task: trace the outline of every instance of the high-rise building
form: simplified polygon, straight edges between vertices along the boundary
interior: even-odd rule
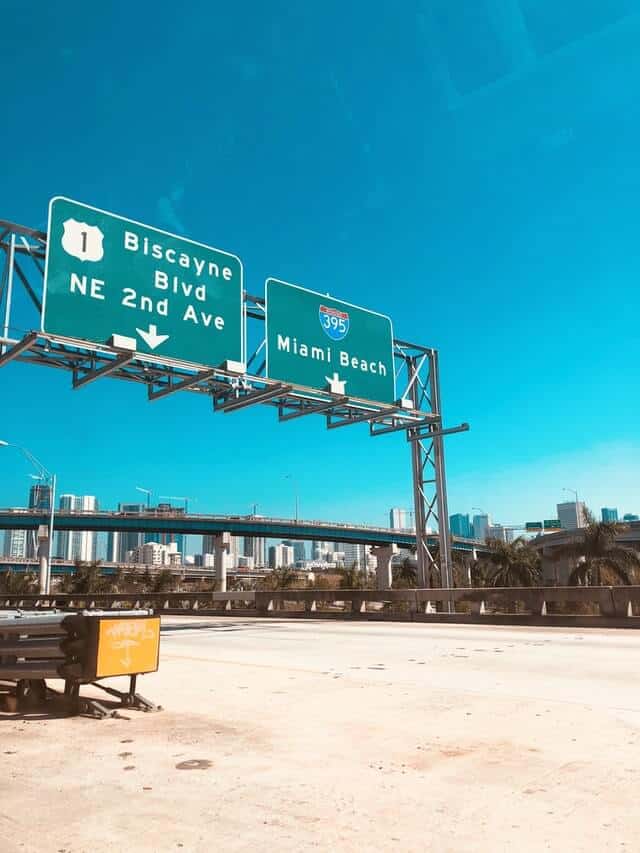
[[[569,501],[557,504],[557,516],[563,529],[571,530],[586,527],[586,519],[585,506],[584,502],[573,501]]]
[[[145,534],[135,531],[120,531],[108,534],[107,545],[107,560],[113,562],[126,562],[128,558],[128,554],[144,544],[145,540]],[[118,503],[118,512],[123,514],[134,515],[147,511],[146,504],[140,503]]]
[[[464,538],[472,538],[472,532],[470,519],[468,514],[462,514],[458,513],[450,516],[450,531],[452,535],[458,536]]]
[[[294,565],[294,557],[293,548],[282,543],[269,547],[269,567],[273,569],[288,567]]]
[[[57,545],[54,551],[59,558],[72,561],[79,560],[90,562],[96,558],[96,536],[94,532],[88,531],[59,531],[57,535]],[[77,496],[69,494],[60,495],[59,510],[69,512],[96,511],[98,507],[97,499],[93,496]]]
[[[51,487],[49,484],[38,483],[31,486],[29,494],[29,508],[46,510],[50,509]]]
[[[293,548],[294,558],[294,562],[302,562],[306,560],[306,553],[305,542],[301,540],[292,540],[290,541],[283,541],[282,545],[283,544]]]
[[[410,510],[399,508],[392,508],[389,513],[390,523],[390,527],[393,529],[409,529],[412,525],[410,521],[412,514]]]
[[[340,545],[341,550],[344,555],[343,561],[346,568],[350,568],[355,565],[355,568],[360,570],[367,567],[367,547],[359,543],[344,543]]]
[[[243,556],[253,557],[254,568],[266,568],[268,563],[267,554],[266,539],[263,537],[250,537],[244,538]],[[262,517],[254,513],[251,517],[255,519]]]
[[[253,558],[254,568],[263,568],[267,566],[267,560],[266,539],[263,537],[244,537],[244,555]]]
[[[242,538],[234,536],[225,531],[222,535],[225,548],[225,565],[229,568],[235,568],[241,552]],[[205,535],[202,539],[202,554],[211,553],[215,554],[215,548],[216,534],[212,535]]]
[[[37,483],[32,485],[29,491],[29,508],[47,511],[50,509],[51,490],[51,485],[44,483]],[[38,543],[35,531],[29,531],[26,535],[26,557],[33,558],[37,556],[38,548]]]
[[[618,522],[618,512],[617,508],[613,508],[603,507],[601,510],[601,518],[603,522]]]
[[[487,514],[479,514],[473,516],[472,527],[473,525],[473,538],[480,541],[484,541],[488,538],[489,528],[491,525],[491,517]]]
[[[15,560],[23,559],[27,557],[28,534],[26,530],[6,530],[4,540],[4,556],[10,559]]]
[[[315,560],[325,562],[328,560],[328,555],[332,554],[334,549],[332,544],[328,542],[314,541],[312,544],[312,558]]]
[[[486,538],[508,543],[513,541],[513,531],[512,529],[499,524],[492,524],[489,525]]]

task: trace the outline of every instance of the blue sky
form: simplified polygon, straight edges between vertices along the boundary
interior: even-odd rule
[[[640,454],[637,382],[639,331],[640,112],[636,95],[640,81],[640,3],[635,0],[492,0],[383,3],[192,3],[184,15],[167,3],[110,3],[93,12],[84,4],[8,3],[0,35],[0,63],[3,68],[3,159],[0,165],[0,218],[44,228],[48,199],[60,193],[235,253],[243,259],[247,290],[262,294],[265,277],[276,276],[391,315],[397,336],[440,348],[445,419],[449,425],[468,420],[472,431],[446,440],[450,511],[481,507],[507,523],[552,516],[563,487],[575,487],[591,506],[640,512]],[[255,501],[263,514],[292,515],[293,488],[285,473],[297,479],[302,516],[383,523],[390,506],[411,504],[409,448],[401,435],[369,439],[366,426],[328,432],[320,418],[278,424],[270,408],[214,416],[207,401],[186,393],[150,405],[143,389],[107,379],[73,393],[67,373],[15,364],[0,370],[0,438],[26,445],[59,475],[61,491],[97,495],[105,506],[136,499],[135,485],[149,486],[158,494],[192,496],[194,511],[246,512]],[[7,449],[0,462],[0,504],[23,504],[29,466]]]

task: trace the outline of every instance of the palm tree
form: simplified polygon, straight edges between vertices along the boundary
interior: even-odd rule
[[[400,564],[393,568],[393,588],[415,588],[417,581],[417,570],[415,558],[405,557]]]
[[[357,567],[355,560],[349,568],[343,568],[337,571],[340,576],[340,589],[360,589],[366,587],[366,579],[361,571]]]
[[[146,565],[145,569],[140,578],[141,584],[144,592],[151,592],[153,588],[153,579],[148,565]]]
[[[0,593],[12,595],[30,594],[37,591],[37,582],[35,576],[30,573],[24,573],[8,570],[0,574]]]
[[[496,587],[521,586],[531,586],[540,582],[541,573],[540,556],[521,536],[509,542],[491,539],[487,542],[489,553],[483,561],[489,584]]]
[[[469,569],[471,585],[473,587],[486,587],[490,585],[491,575],[491,568],[486,560],[479,559],[472,562]]]
[[[99,560],[95,560],[88,563],[80,559],[76,559],[74,565],[74,573],[70,575],[65,575],[60,584],[60,590],[66,593],[82,595],[93,593],[105,592],[109,584],[102,578]]]
[[[292,567],[282,567],[275,569],[263,578],[260,582],[260,586],[264,589],[272,591],[290,588],[295,585],[298,580],[298,574]]]
[[[571,541],[555,548],[552,559],[568,559],[577,563],[569,575],[569,585],[601,585],[603,579],[612,583],[633,584],[635,572],[640,569],[640,555],[636,552],[617,545],[616,541],[618,535],[628,529],[627,525],[616,522],[596,521],[590,511],[585,508],[587,527],[573,531]]]
[[[156,593],[162,593],[170,591],[172,586],[174,585],[174,577],[170,569],[165,568],[159,571],[155,576],[151,585],[151,592]]]

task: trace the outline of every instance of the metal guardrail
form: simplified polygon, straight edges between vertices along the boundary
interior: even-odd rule
[[[6,680],[39,679],[53,678],[58,676],[58,667],[65,657],[60,644],[67,634],[62,624],[67,615],[63,613],[23,613],[19,611],[0,614],[0,679]]]
[[[156,612],[170,614],[206,614],[240,613],[267,616],[277,611],[282,615],[322,614],[381,617],[387,614],[409,619],[463,621],[469,618],[487,622],[494,618],[506,617],[550,624],[566,618],[568,625],[574,617],[595,621],[612,620],[630,626],[640,625],[640,586],[614,586],[610,587],[527,587],[382,590],[333,590],[291,589],[272,591],[248,591],[138,594],[52,595],[0,595],[0,608],[32,607],[41,610],[56,608],[70,610],[103,608],[112,613],[114,609],[131,610],[153,608]],[[593,612],[585,613],[585,607]]]
[[[119,609],[126,611],[145,609],[168,612],[189,612],[204,609],[231,609],[233,602],[244,602],[244,609],[255,607],[256,591],[231,591],[232,592],[178,593],[155,593],[141,594],[137,593],[105,594],[53,594],[47,595],[33,594],[25,595],[0,593],[0,614],[3,608],[16,608],[27,607],[42,610],[54,609],[94,611],[101,608],[111,613]]]
[[[156,711],[156,706],[136,692],[136,679],[139,674],[157,671],[159,662],[160,620],[151,610],[144,609],[117,611],[112,608],[107,612],[96,609],[75,613],[45,610],[28,612],[18,609],[0,610],[0,682],[9,682],[9,694],[2,690],[3,705],[12,705],[9,710],[24,710],[42,706],[49,696],[60,695],[46,684],[46,679],[64,679],[65,686],[60,698],[68,711],[102,717],[119,714],[94,698],[80,698],[80,685],[89,683],[117,698],[122,706]],[[130,681],[129,691],[125,693],[100,684],[101,679],[128,674]],[[123,636],[126,640],[126,650],[123,644]]]

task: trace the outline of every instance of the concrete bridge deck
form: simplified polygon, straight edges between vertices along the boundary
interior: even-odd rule
[[[640,847],[640,815],[636,803],[640,774],[640,685],[637,678],[640,638],[636,632],[589,630],[201,617],[163,617],[161,671],[140,680],[139,690],[166,707],[163,713],[148,715],[129,712],[130,720],[49,719],[24,721],[9,714],[0,715],[3,779],[0,830],[3,853],[66,851],[256,851],[452,851],[634,851]]]
[[[154,534],[177,534],[210,535],[226,532],[236,536],[260,537],[282,539],[324,541],[343,543],[364,543],[374,545],[396,544],[405,547],[415,546],[415,531],[318,520],[269,518],[262,516],[216,515],[186,514],[180,511],[168,512],[152,510],[144,513],[128,513],[97,511],[72,512],[68,511],[55,511],[55,530],[60,531],[139,532]],[[0,509],[0,530],[24,529],[33,530],[48,523],[48,514],[45,510],[15,509]],[[475,540],[453,537],[453,549],[470,553],[484,549],[484,544]],[[430,541],[435,545],[439,537],[435,534],[429,534]]]

